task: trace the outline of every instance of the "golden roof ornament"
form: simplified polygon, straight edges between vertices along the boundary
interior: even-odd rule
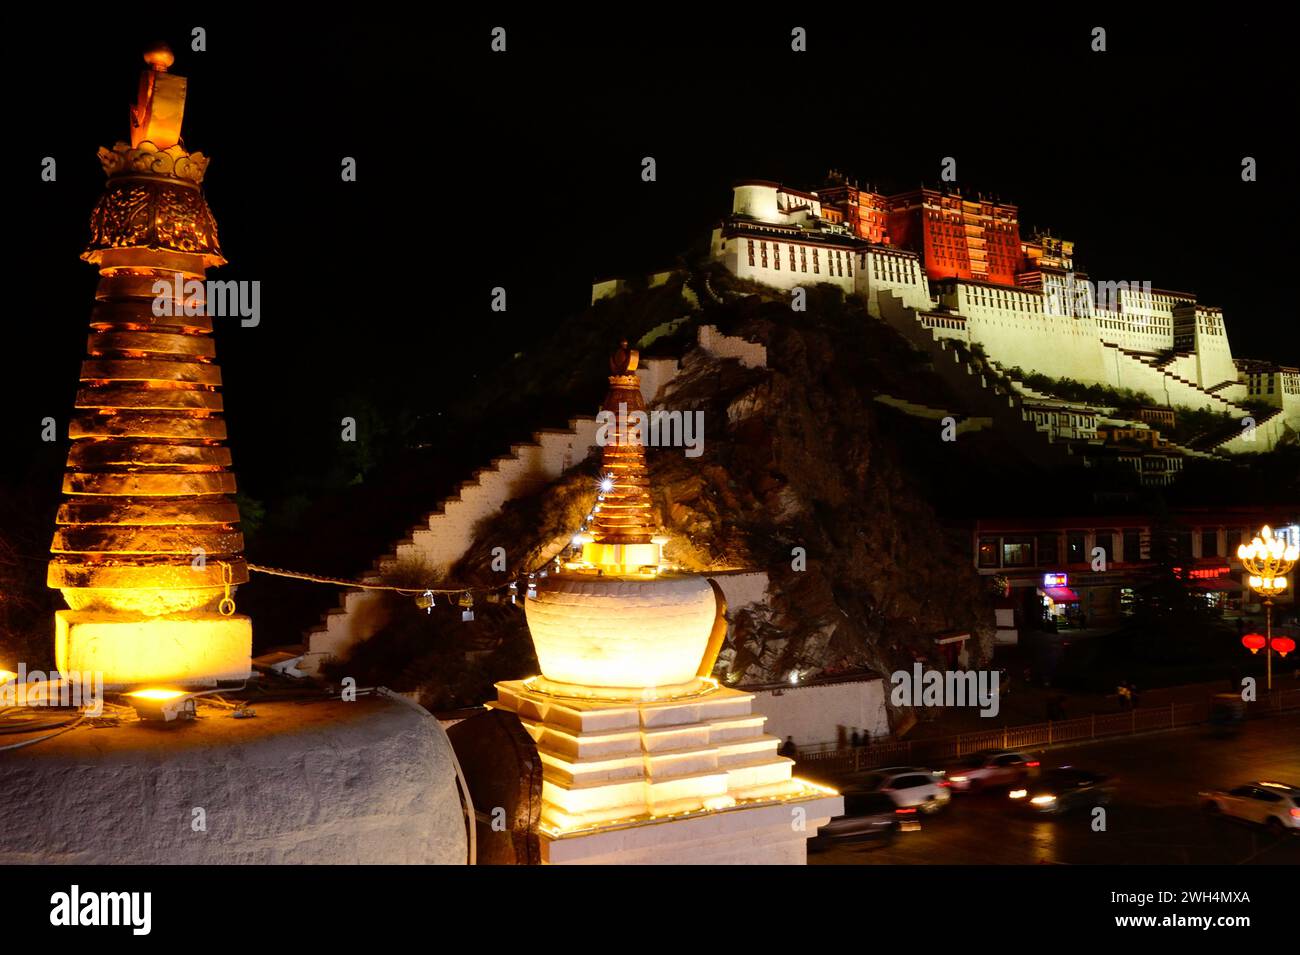
[[[209,161],[202,153],[186,151],[180,133],[187,86],[186,78],[168,72],[175,58],[166,44],[155,44],[143,55],[148,68],[141,73],[137,102],[130,107],[130,143],[118,142],[110,149],[101,147],[98,155],[109,182],[91,217],[91,240],[81,258],[96,264],[102,262],[106,250],[146,250],[202,255],[204,266],[219,266],[227,262],[221,254],[216,224],[199,189]]]

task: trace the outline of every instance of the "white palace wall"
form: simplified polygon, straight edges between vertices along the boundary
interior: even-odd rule
[[[1008,368],[1018,366],[1026,372],[1038,372],[1055,378],[1070,378],[1087,383],[1111,384],[1095,320],[1090,317],[1046,314],[1042,294],[1036,290],[956,283],[939,298],[944,303],[967,317],[970,341],[980,343],[989,358]]]
[[[875,303],[878,292],[885,291],[895,293],[906,306],[920,310],[928,310],[932,303],[928,281],[916,255],[902,254],[879,248],[873,248],[858,254],[858,270],[856,280],[856,290],[865,297],[868,303]]]
[[[723,239],[720,230],[715,230],[713,243],[714,257],[722,260],[730,271],[739,278],[758,282],[781,289],[789,289],[799,286],[806,287],[821,282],[834,284],[850,295],[855,289],[856,256],[847,248],[837,249],[818,244],[802,243],[781,238],[743,235]]]

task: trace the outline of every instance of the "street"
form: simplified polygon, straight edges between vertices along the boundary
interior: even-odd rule
[[[1235,737],[1216,740],[1205,726],[1047,750],[1041,754],[1043,768],[1071,765],[1113,774],[1117,779],[1115,796],[1107,811],[1105,831],[1093,831],[1091,815],[1086,809],[1057,818],[1034,816],[1011,810],[1005,792],[955,795],[947,809],[920,822],[920,831],[902,831],[891,846],[841,844],[821,853],[809,853],[809,864],[1300,864],[1300,834],[1278,837],[1236,821],[1209,817],[1199,807],[1198,790],[1230,787],[1261,778],[1300,784],[1300,715],[1252,721]]]

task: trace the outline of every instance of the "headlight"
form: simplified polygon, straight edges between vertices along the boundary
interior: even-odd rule
[[[951,777],[950,776],[951,781],[956,782],[967,782],[968,777],[961,775],[956,775]]]
[[[1034,797],[1030,801],[1032,804],[1041,806],[1050,805],[1056,802],[1056,797],[1053,795],[1043,795]]]
[[[1027,791],[1023,789],[1017,789],[1009,791],[1009,797],[1012,799],[1024,799],[1027,795]]]

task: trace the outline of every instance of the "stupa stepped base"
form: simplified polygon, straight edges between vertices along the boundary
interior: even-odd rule
[[[55,614],[55,658],[60,674],[102,674],[104,689],[119,690],[145,685],[184,686],[215,686],[218,682],[246,680],[251,674],[252,628],[249,616],[203,613],[150,617],[111,612],[63,610]]]
[[[822,793],[797,802],[804,831],[797,830],[790,800],[623,826],[609,827],[584,834],[541,840],[542,862],[556,865],[805,865],[807,860],[806,839],[833,816],[843,814],[843,798]]]
[[[842,799],[829,790],[792,777],[793,761],[777,754],[779,739],[763,732],[766,717],[752,712],[753,694],[717,687],[677,699],[654,701],[592,699],[554,696],[538,690],[534,680],[497,683],[498,700],[489,706],[514,713],[535,742],[543,767],[540,831],[545,862],[776,863],[806,861],[805,840],[831,817],[842,812]]]

